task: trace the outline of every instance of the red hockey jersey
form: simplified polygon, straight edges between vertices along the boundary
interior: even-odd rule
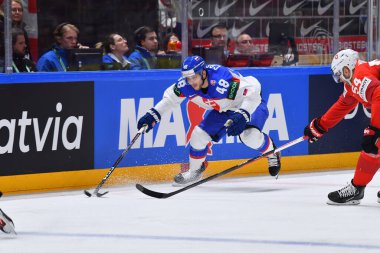
[[[344,83],[344,89],[343,93],[339,98],[321,118],[319,122],[320,126],[327,131],[341,121],[344,117],[347,114],[354,109],[359,102],[363,104],[367,108],[371,108],[375,89],[380,86],[380,60],[375,60],[370,62],[360,61],[360,60],[356,63],[352,84]],[[376,97],[378,97],[380,93],[380,87],[376,92]]]

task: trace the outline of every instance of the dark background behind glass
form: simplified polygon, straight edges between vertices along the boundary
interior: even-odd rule
[[[78,42],[84,45],[92,47],[98,42],[103,40],[107,34],[115,32],[121,34],[127,38],[130,49],[129,54],[134,46],[133,31],[139,27],[145,25],[150,26],[157,31],[158,21],[158,6],[157,1],[151,0],[103,0],[99,1],[87,0],[67,0],[63,1],[49,0],[39,0],[37,4],[38,8],[38,15],[39,52],[39,56],[51,48],[52,44],[54,43],[53,32],[56,26],[61,23],[66,22],[72,23],[78,27],[80,31]]]

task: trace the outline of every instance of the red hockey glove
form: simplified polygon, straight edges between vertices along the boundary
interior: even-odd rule
[[[304,135],[308,137],[309,139],[309,143],[313,143],[319,140],[323,135],[323,134],[327,132],[320,126],[318,122],[319,122],[320,118],[316,118],[312,120],[309,125],[306,126],[304,130]]]
[[[380,142],[379,138],[380,136],[380,129],[376,128],[372,126],[368,126],[368,127],[364,129],[364,136],[363,136],[361,145],[364,152],[374,154],[379,154]]]

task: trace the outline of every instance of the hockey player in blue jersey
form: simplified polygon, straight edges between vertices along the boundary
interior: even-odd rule
[[[189,170],[178,174],[174,178],[174,185],[184,186],[202,179],[203,172],[207,166],[206,157],[208,149],[207,144],[211,141],[218,142],[227,132],[227,136],[239,136],[241,142],[251,148],[263,153],[273,150],[276,146],[268,135],[262,132],[263,127],[269,113],[265,102],[261,96],[261,86],[258,80],[251,76],[244,77],[237,72],[220,65],[207,65],[201,56],[190,56],[185,59],[182,65],[182,77],[165,91],[163,99],[138,120],[138,130],[146,124],[148,133],[160,120],[163,114],[170,111],[172,107],[177,106],[187,98],[201,107],[209,110],[200,124],[194,128],[190,140]],[[280,170],[280,154],[276,153],[268,156],[269,172],[272,176],[277,176]],[[229,126],[225,125],[228,120],[231,122]]]

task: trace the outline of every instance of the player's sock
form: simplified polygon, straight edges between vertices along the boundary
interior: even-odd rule
[[[356,167],[355,174],[354,173],[353,183],[356,185],[361,186],[365,186],[370,182],[380,166],[379,158],[373,157],[370,155],[362,151],[360,154]]]

